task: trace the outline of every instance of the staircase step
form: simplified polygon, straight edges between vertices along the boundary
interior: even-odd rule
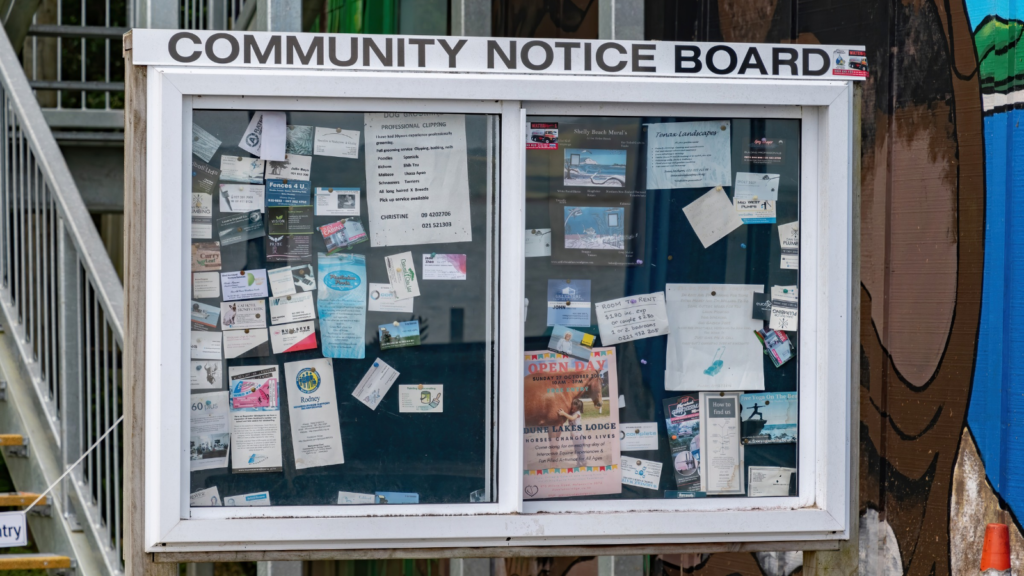
[[[32,504],[39,496],[38,494],[23,492],[15,492],[11,493],[0,493],[0,507],[26,507]],[[42,506],[47,504],[47,498],[44,496],[35,506]]]
[[[43,553],[35,554],[0,554],[0,571],[11,570],[52,569],[71,568],[71,560],[69,557]]]
[[[24,437],[20,434],[0,434],[0,446],[21,446],[25,444]]]

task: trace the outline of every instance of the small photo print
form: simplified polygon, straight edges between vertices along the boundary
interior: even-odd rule
[[[419,346],[421,343],[420,326],[418,320],[379,325],[378,332],[381,350],[413,346]]]
[[[558,146],[558,123],[536,122],[532,122],[527,133],[526,149],[557,150]]]
[[[764,444],[795,443],[797,439],[798,405],[797,400],[797,392],[782,392],[778,393],[749,393],[740,396],[741,411],[741,435],[743,444]]]
[[[594,187],[614,187],[623,188],[626,184],[626,167],[627,155],[626,150],[573,149],[565,149],[564,164],[564,185],[569,186]]]
[[[596,339],[594,335],[589,334],[563,326],[554,326],[550,340],[548,344],[548,349],[559,354],[565,355],[585,361],[589,361],[591,357],[592,349]]]
[[[623,250],[625,246],[624,221],[625,214],[623,207],[586,207],[564,206],[564,245],[566,249],[599,250]]]

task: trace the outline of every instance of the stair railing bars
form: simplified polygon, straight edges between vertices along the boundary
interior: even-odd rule
[[[123,288],[101,240],[6,35],[0,31],[0,249],[0,309],[5,317],[4,326],[15,342],[49,426],[50,438],[32,438],[30,451],[53,450],[67,468],[122,414]],[[118,428],[66,480],[58,506],[71,523],[78,522],[103,555],[109,574],[122,573],[122,436]]]

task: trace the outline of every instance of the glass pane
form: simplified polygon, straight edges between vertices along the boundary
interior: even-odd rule
[[[800,121],[779,119],[529,116],[526,129],[526,280],[527,309],[524,368],[524,499],[633,499],[797,495],[798,236],[800,171]]]
[[[192,201],[190,304],[182,319],[191,329],[190,379],[191,397],[190,441],[191,505],[268,506],[494,502],[492,422],[495,408],[495,346],[498,117],[487,115],[272,111],[200,110],[193,112],[191,178],[187,185]]]

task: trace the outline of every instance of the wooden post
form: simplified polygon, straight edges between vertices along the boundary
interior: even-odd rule
[[[147,68],[132,66],[132,32],[124,35],[125,81],[125,100],[124,237],[125,255],[124,292],[126,329],[124,359],[124,414],[125,478],[124,559],[126,576],[177,576],[177,565],[172,563],[154,563],[153,554],[144,553],[145,497],[145,396],[144,392],[145,374],[146,172],[146,141],[147,131],[146,112]]]

